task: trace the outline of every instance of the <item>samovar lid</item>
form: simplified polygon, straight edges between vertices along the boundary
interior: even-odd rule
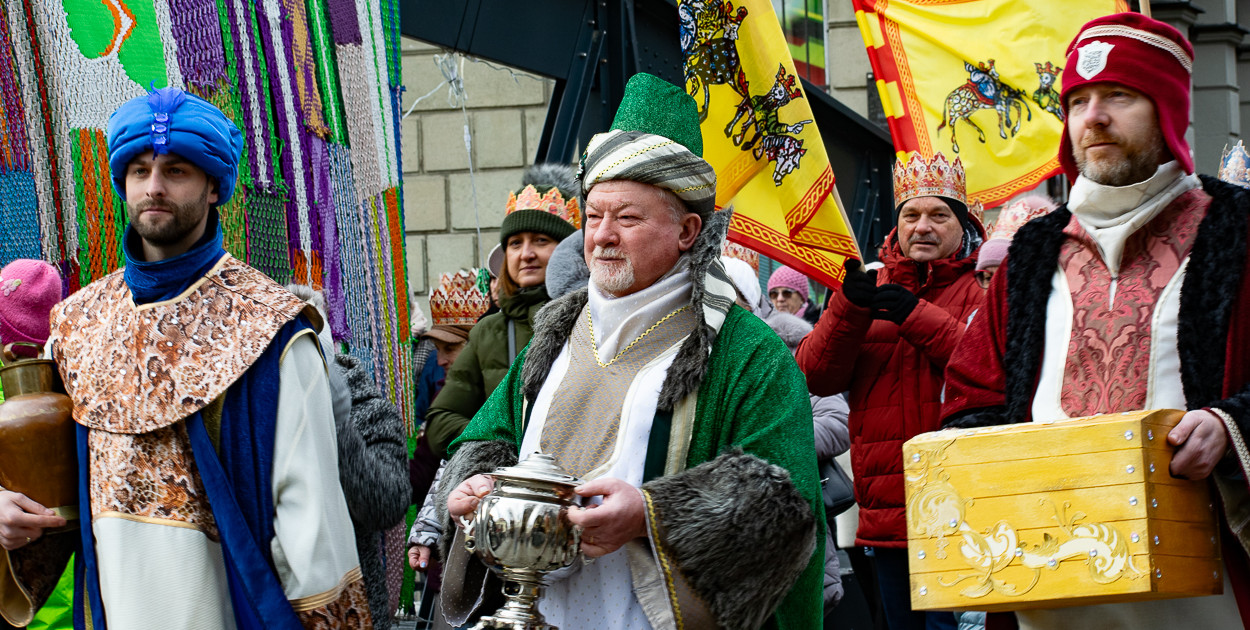
[[[542,482],[554,485],[576,486],[582,484],[582,480],[569,474],[560,467],[551,455],[535,452],[527,457],[515,466],[499,468],[489,474],[494,477],[505,477],[513,479]]]

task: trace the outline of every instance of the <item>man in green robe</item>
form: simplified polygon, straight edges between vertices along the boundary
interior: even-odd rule
[[[583,159],[581,183],[586,199],[585,254],[591,270],[590,284],[547,305],[537,318],[532,342],[453,446],[439,502],[449,517],[467,515],[492,488],[486,473],[534,452],[548,453],[568,472],[586,481],[577,490],[587,507],[571,509],[569,519],[583,528],[582,552],[593,560],[553,573],[540,609],[550,623],[563,628],[815,628],[821,626],[824,523],[813,440],[811,409],[804,379],[783,343],[760,319],[734,304],[735,291],[718,259],[730,212],[714,212],[715,174],[702,153],[696,105],[683,91],[648,74],[634,76],[610,132],[594,136]],[[458,534],[451,544],[443,607],[453,625],[495,609],[479,604],[498,587],[482,586],[480,565],[465,555]]]

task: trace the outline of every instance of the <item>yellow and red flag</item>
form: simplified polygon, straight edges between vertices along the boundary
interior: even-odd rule
[[[679,7],[686,88],[699,106],[705,158],[717,172],[717,209],[735,205],[728,239],[756,250],[794,268],[827,286],[838,287],[845,273],[843,263],[849,257],[861,257],[834,187],[835,178],[778,20],[770,0],[680,0]]]
[[[929,157],[937,151],[961,159],[967,172],[967,197],[992,207],[1060,172],[1057,154],[1064,121],[1059,96],[1066,47],[1085,22],[1100,16],[1128,10],[1124,0],[1049,0],[1045,2],[1023,2],[1016,0],[852,0],[897,152],[902,155],[915,150]]]

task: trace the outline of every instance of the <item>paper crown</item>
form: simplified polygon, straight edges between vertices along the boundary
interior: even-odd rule
[[[957,156],[952,164],[942,153],[936,153],[929,162],[918,152],[911,152],[906,159],[896,162],[893,175],[895,207],[897,209],[905,202],[916,197],[937,196],[952,199],[967,205],[965,172],[962,163]]]
[[[1019,228],[1033,219],[1051,212],[1057,206],[1050,199],[1039,196],[1030,196],[1010,204],[1002,208],[994,225],[988,230],[990,239],[998,239],[1011,240]]]
[[[456,325],[473,326],[490,307],[489,290],[489,274],[482,269],[463,270],[453,273],[445,273],[441,275],[438,287],[430,294],[429,303],[433,325]],[[487,278],[483,287],[482,276]]]
[[[524,187],[519,194],[510,191],[505,210],[505,216],[521,210],[536,210],[550,213],[579,229],[581,228],[581,216],[579,204],[577,199],[574,195],[566,201],[558,188],[552,187],[545,193],[539,193],[536,187],[532,184]]]
[[[984,225],[984,218],[985,210],[984,206],[980,200],[976,200],[968,204],[968,212],[970,216],[983,225]]]
[[[1250,155],[1247,151],[1242,141],[1239,140],[1236,145],[1230,147],[1226,145],[1224,149],[1218,174],[1220,180],[1245,187],[1250,188]]]
[[[760,264],[760,256],[758,252],[737,243],[725,240],[722,248],[722,255],[727,257],[739,259],[749,264],[758,275]]]

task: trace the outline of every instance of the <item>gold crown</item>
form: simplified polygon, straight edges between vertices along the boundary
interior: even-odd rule
[[[966,195],[965,173],[962,163],[957,156],[952,164],[941,152],[935,154],[931,161],[926,161],[919,152],[911,152],[906,159],[896,162],[893,175],[895,208],[913,198],[929,196],[939,196],[949,198],[967,204]]]
[[[533,184],[524,187],[519,195],[514,192],[510,192],[505,211],[505,215],[521,210],[537,210],[553,214],[570,224],[576,229],[581,229],[581,219],[579,203],[575,196],[566,201],[558,188],[552,187],[544,194],[540,194]]]
[[[742,260],[750,265],[758,275],[760,263],[760,257],[759,253],[738,243],[724,240],[721,255]]]
[[[1218,174],[1220,180],[1245,187],[1250,187],[1250,156],[1247,152],[1243,142],[1239,140],[1236,145],[1224,149]]]
[[[480,269],[463,270],[453,273],[445,273],[440,276],[439,286],[430,294],[429,303],[433,325],[458,325],[473,326],[490,307],[490,300],[487,294],[489,283],[483,288],[481,278],[482,274]]]

